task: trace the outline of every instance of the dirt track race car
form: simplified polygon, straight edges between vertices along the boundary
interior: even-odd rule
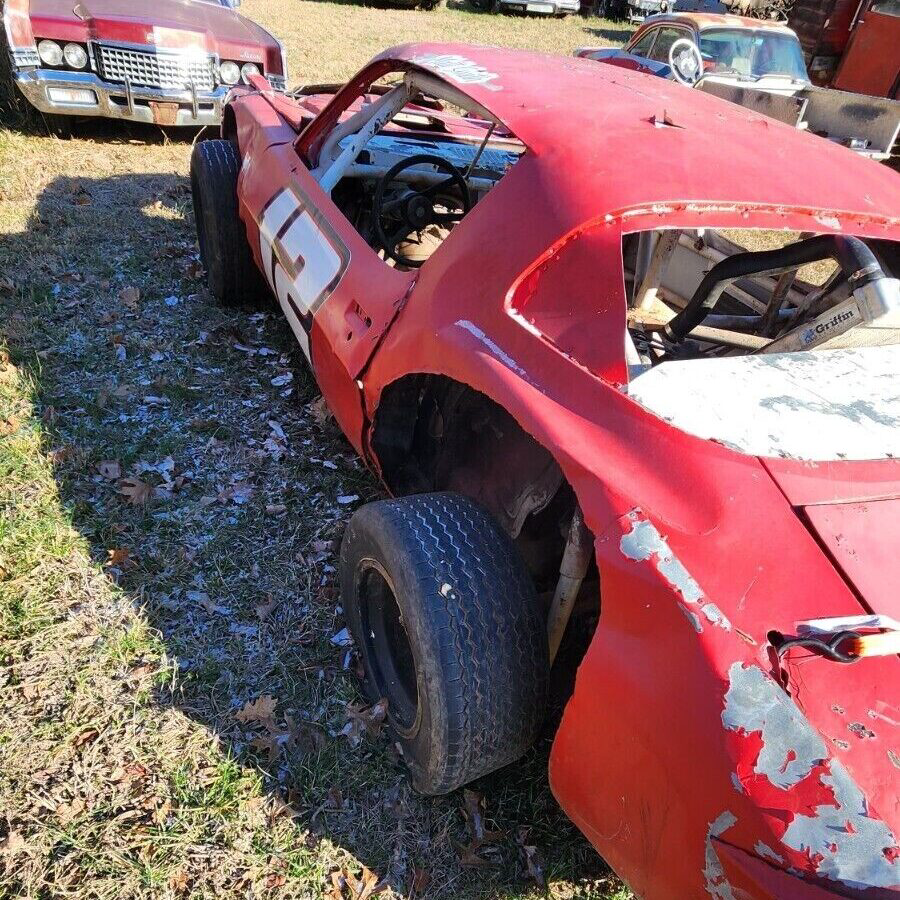
[[[197,144],[191,166],[198,236],[211,290],[226,305],[274,294],[342,431],[395,498],[362,506],[348,524],[341,553],[341,597],[373,700],[387,698],[389,722],[420,792],[442,794],[515,760],[536,739],[553,696],[565,703],[552,745],[548,776],[560,805],[641,898],[885,896],[900,886],[898,691],[900,488],[900,219],[900,180],[894,172],[818,138],[673,83],[583,60],[480,47],[420,43],[385,51],[343,87],[315,86],[284,97],[258,78],[232,94],[219,139]]]

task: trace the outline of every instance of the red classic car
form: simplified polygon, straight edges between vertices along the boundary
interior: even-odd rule
[[[275,96],[260,77],[232,93],[220,137],[194,148],[192,182],[200,248],[211,290],[226,305],[274,295],[346,437],[395,497],[357,509],[342,540],[341,599],[374,699],[386,698],[388,720],[419,791],[441,794],[514,760],[533,742],[567,667],[579,666],[552,747],[549,778],[558,801],[612,866],[642,898],[794,898],[880,896],[900,886],[898,767],[900,463],[900,181],[895,173],[821,139],[663,80],[583,60],[460,45],[418,44],[387,50],[337,91]]]
[[[272,88],[284,91],[286,84],[286,63],[281,44],[263,28],[233,10],[233,0],[156,0],[150,5],[131,0],[5,0],[2,20],[15,83],[33,107],[46,114],[111,117],[167,125],[199,126],[219,123],[225,98],[230,88],[254,75],[263,74]]]

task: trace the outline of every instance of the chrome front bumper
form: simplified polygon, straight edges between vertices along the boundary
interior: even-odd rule
[[[580,9],[580,0],[499,0],[499,7],[501,11],[525,12],[535,14],[560,15],[577,13]]]
[[[35,108],[44,113],[79,116],[100,116],[161,125],[194,126],[217,125],[221,120],[225,98],[230,88],[223,85],[212,91],[157,89],[104,81],[93,73],[38,68],[14,71],[14,78],[23,95]],[[72,92],[92,92],[93,98],[86,93],[76,101],[65,93]]]

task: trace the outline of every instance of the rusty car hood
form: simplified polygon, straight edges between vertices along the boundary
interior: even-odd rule
[[[86,30],[83,39],[103,39],[171,47],[198,46],[213,52],[223,43],[230,45],[269,44],[274,42],[264,29],[230,9],[219,4],[202,0],[159,0],[147,5],[131,0],[32,0],[30,7],[33,33],[38,37],[77,38],[68,29]]]

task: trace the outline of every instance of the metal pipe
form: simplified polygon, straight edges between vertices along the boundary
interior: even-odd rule
[[[885,277],[874,255],[862,240],[849,236],[826,234],[793,243],[779,249],[735,254],[714,266],[705,276],[686,306],[665,326],[664,331],[671,340],[681,341],[706,318],[730,283],[748,275],[777,275],[808,263],[830,258],[835,260],[848,275],[854,287]]]
[[[585,525],[581,508],[576,506],[572,518],[566,545],[561,563],[558,583],[552,600],[547,623],[550,662],[552,666],[557,654],[562,638],[572,614],[576,599],[591,561],[592,535]]]

